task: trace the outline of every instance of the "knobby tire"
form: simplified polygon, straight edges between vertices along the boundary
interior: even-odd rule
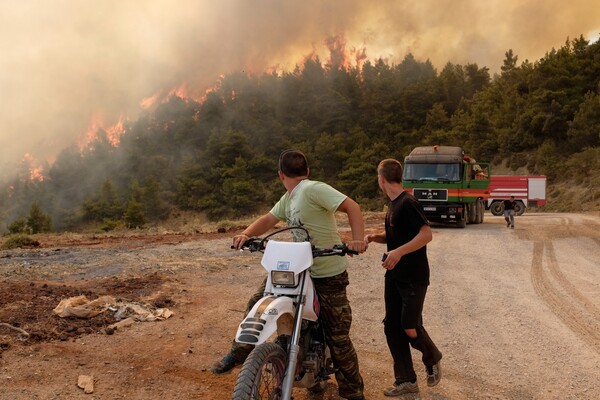
[[[257,346],[254,349],[249,355],[243,365],[238,376],[234,389],[233,400],[264,400],[262,399],[276,400],[281,398],[281,390],[287,362],[287,355],[283,349],[277,344],[272,342],[268,342]]]

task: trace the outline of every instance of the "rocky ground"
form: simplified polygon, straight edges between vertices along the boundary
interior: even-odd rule
[[[223,376],[213,376],[207,368],[227,350],[250,293],[262,279],[258,255],[231,251],[229,233],[138,233],[103,235],[64,235],[39,237],[40,247],[0,251],[0,399],[230,399],[238,369]],[[428,247],[432,276],[424,312],[425,326],[444,355],[442,383],[428,389],[418,354],[413,352],[420,383],[419,399],[600,399],[600,216],[587,214],[553,214],[531,213],[517,218],[516,230],[507,229],[502,218],[487,214],[484,223],[461,229],[434,225],[434,240]],[[349,297],[355,315],[351,335],[358,353],[368,399],[383,399],[382,389],[393,382],[391,361],[383,333],[383,270],[378,262],[384,247],[373,243],[365,254],[351,259]],[[117,319],[113,309],[90,318],[60,318],[52,312],[61,300],[83,295],[92,300],[108,294],[121,303],[137,303],[153,310],[166,308],[175,314],[163,321],[140,322],[111,329]],[[339,399],[334,381],[319,398],[296,389],[294,399]],[[382,215],[370,215],[367,228],[373,230],[381,228]],[[89,377],[93,385],[89,394],[77,385],[81,376]],[[342,222],[342,234],[348,230]]]

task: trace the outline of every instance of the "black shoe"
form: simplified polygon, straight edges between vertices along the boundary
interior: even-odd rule
[[[427,377],[427,385],[431,387],[436,385],[440,382],[441,378],[442,375],[440,362],[438,362],[438,363],[432,366],[430,366],[426,367]]]
[[[225,356],[211,367],[211,373],[219,375],[228,372],[241,362],[237,361],[231,354],[228,354]]]
[[[417,382],[413,382],[407,381],[409,382],[404,382],[399,384],[393,383],[395,384],[391,387],[384,389],[384,395],[390,397],[402,396],[406,394],[417,393],[419,392],[419,388]]]

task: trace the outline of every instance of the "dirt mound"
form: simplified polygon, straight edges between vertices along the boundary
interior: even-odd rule
[[[155,292],[163,285],[165,278],[157,272],[142,278],[131,278],[123,280],[116,278],[99,279],[92,282],[70,283],[42,282],[2,282],[0,296],[0,321],[5,321],[11,326],[23,330],[29,334],[28,341],[32,343],[44,341],[59,340],[63,341],[93,333],[107,333],[106,328],[120,320],[116,318],[115,312],[105,311],[96,316],[88,318],[79,318],[73,317],[61,318],[52,311],[63,299],[84,295],[89,299],[93,299],[109,294],[115,297],[120,301],[131,302],[142,302],[150,295]],[[164,295],[149,302],[150,306],[157,308],[171,307],[175,304],[168,296]],[[23,336],[17,338],[1,334],[7,331],[0,328],[0,350],[7,349]]]

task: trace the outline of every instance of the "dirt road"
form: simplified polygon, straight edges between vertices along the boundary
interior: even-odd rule
[[[0,251],[0,323],[8,324],[0,327],[0,399],[22,400],[39,399],[229,399],[238,370],[215,378],[207,368],[227,350],[249,295],[261,279],[257,255],[230,251],[230,234],[158,234],[123,237],[85,236],[44,237],[39,249]],[[434,241],[428,246],[432,275],[424,313],[426,328],[444,354],[442,383],[433,388],[427,388],[418,354],[413,352],[422,392],[415,398],[436,400],[491,399],[600,399],[600,216],[577,214],[539,214],[517,217],[515,230],[507,229],[502,218],[486,215],[485,223],[461,229],[434,226]],[[383,334],[382,268],[378,262],[384,247],[373,243],[366,254],[351,259],[349,296],[355,317],[351,333],[359,357],[368,399],[385,399],[381,391],[393,381],[390,357]],[[86,320],[62,319],[51,313],[61,299],[83,294],[90,299],[109,294],[123,301],[142,301],[155,307],[167,307],[175,315],[164,321],[138,322],[112,332],[105,328],[116,320],[108,312]],[[304,391],[296,391],[294,399],[339,399],[333,382],[322,397],[309,397]],[[76,385],[79,375],[94,376],[93,394],[86,394]],[[368,229],[376,229],[383,219],[376,215],[369,218]],[[28,339],[6,325],[22,329],[30,334]]]

